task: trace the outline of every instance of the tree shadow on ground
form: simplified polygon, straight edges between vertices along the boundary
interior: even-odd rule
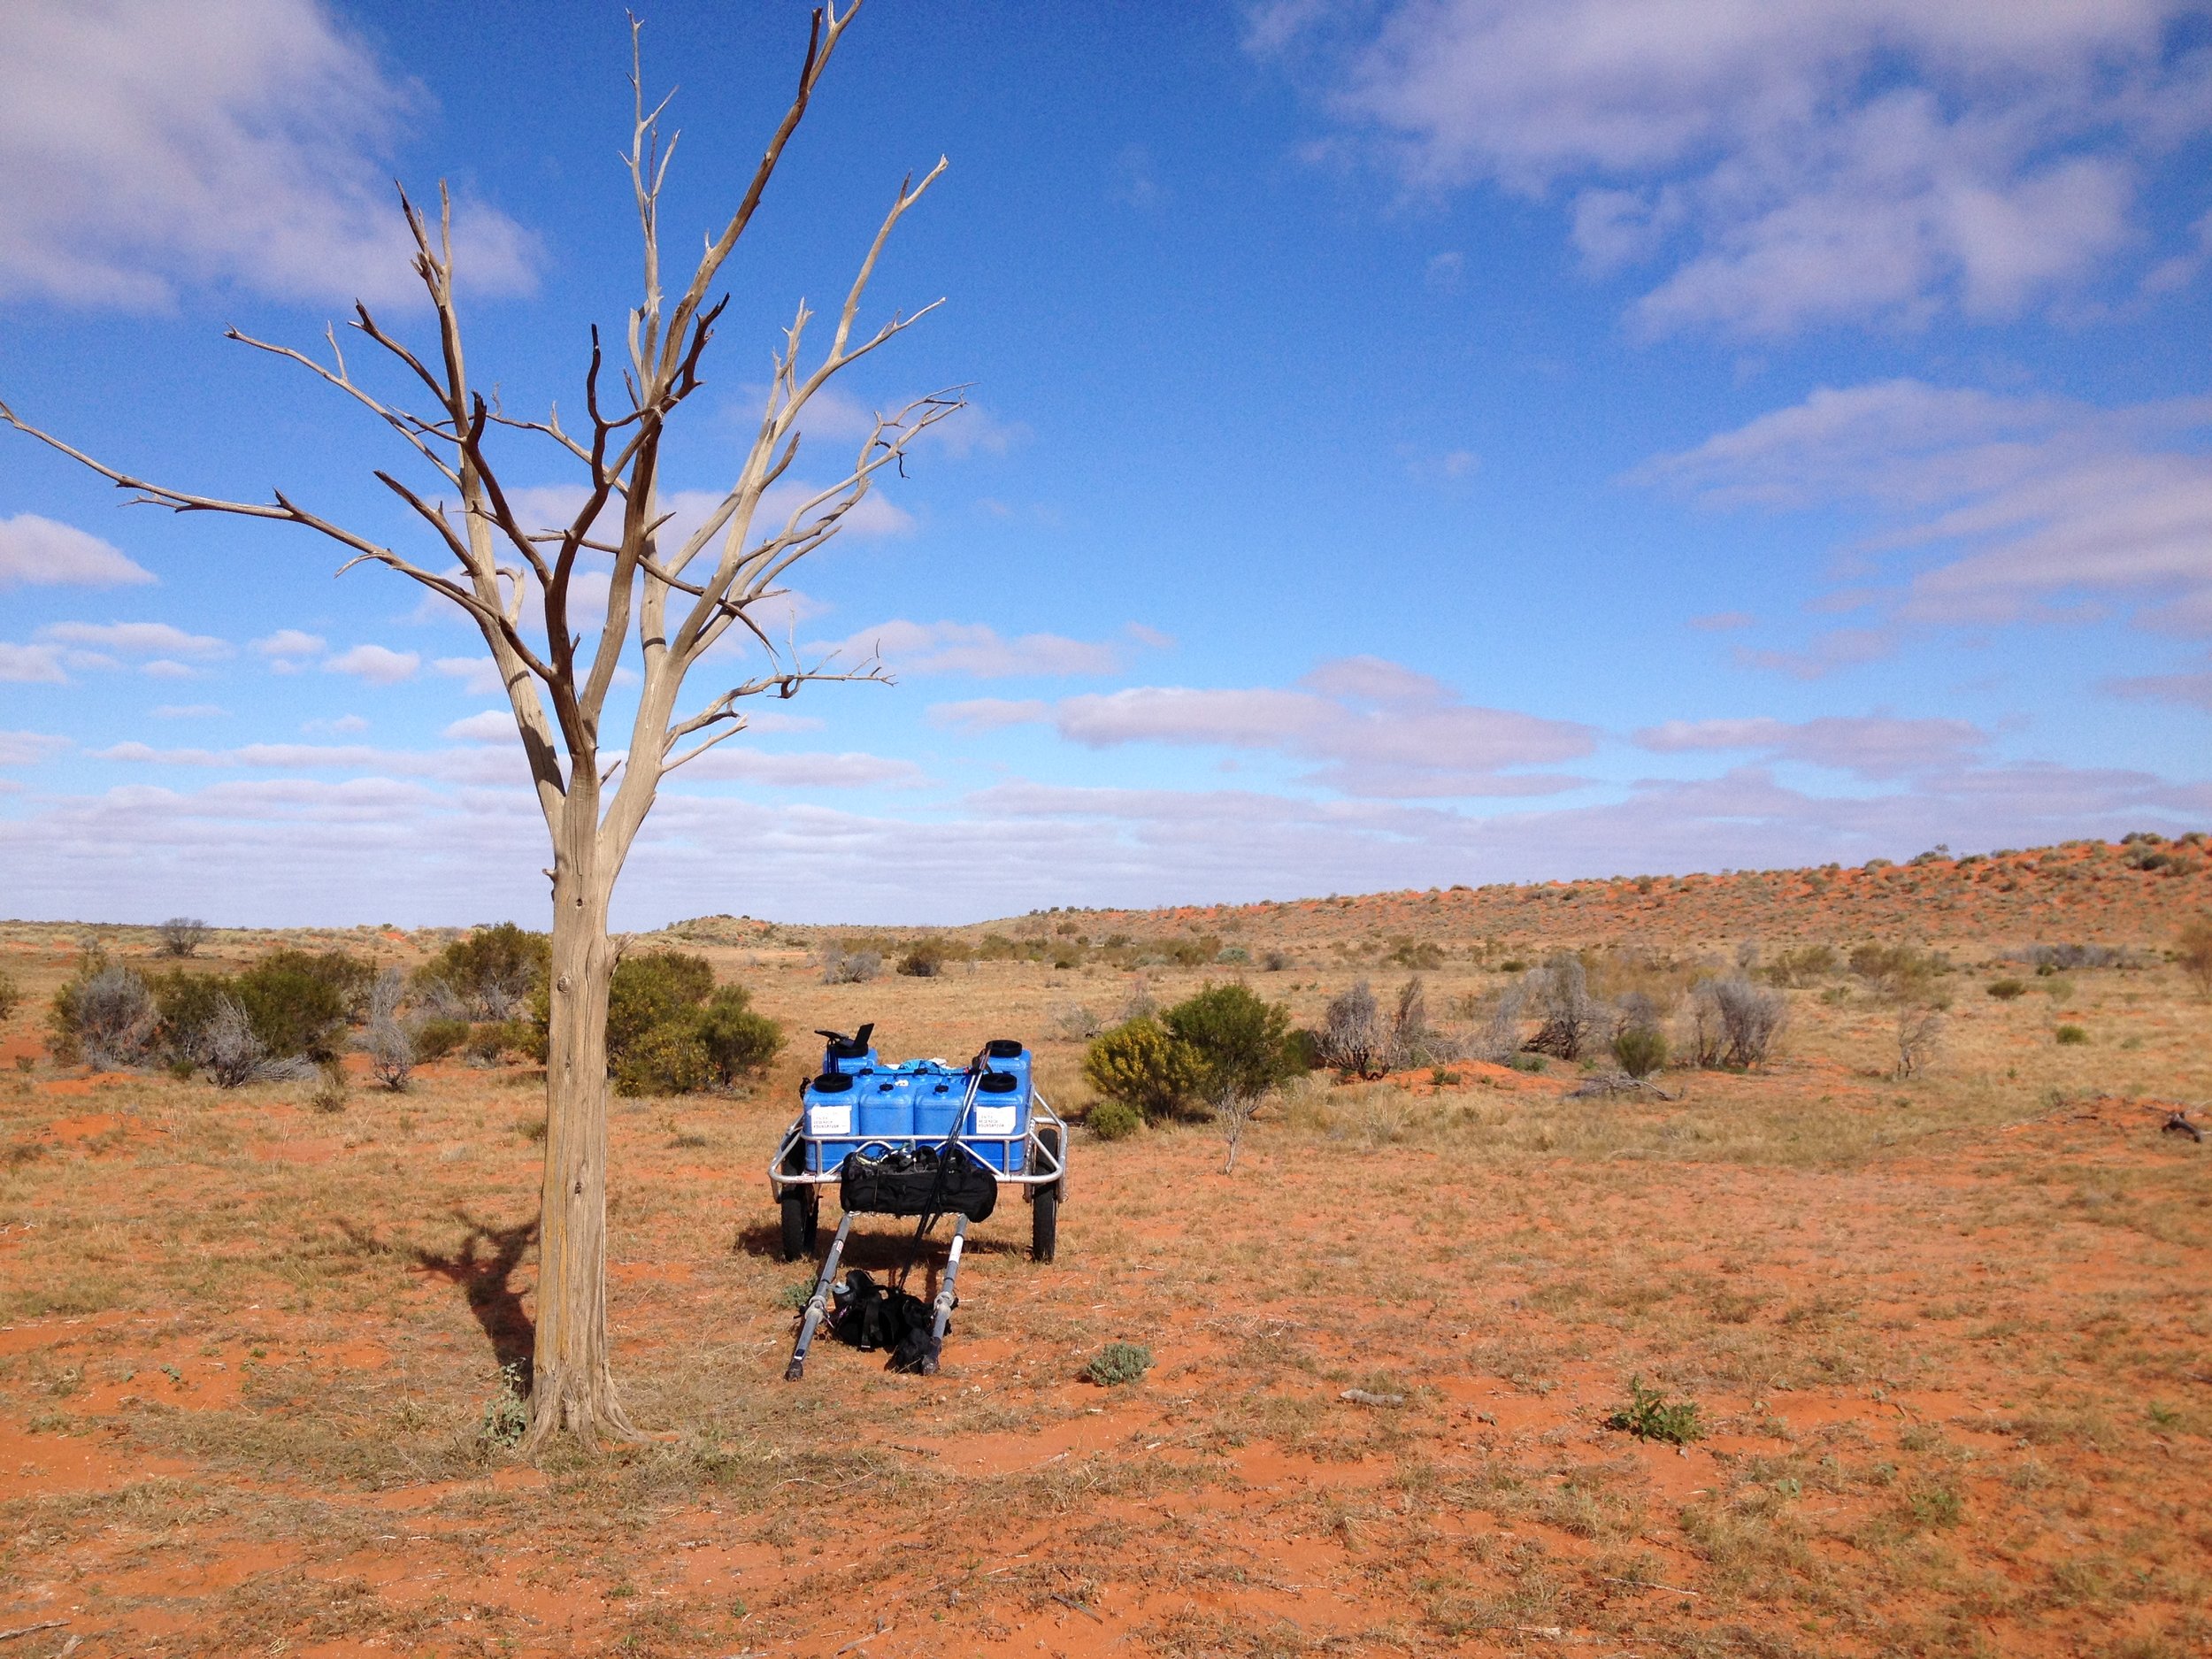
[[[534,1324],[511,1279],[538,1236],[538,1218],[504,1229],[488,1225],[457,1210],[454,1215],[466,1230],[458,1248],[443,1256],[418,1246],[406,1246],[406,1254],[419,1267],[462,1288],[470,1310],[490,1342],[497,1364],[518,1378],[518,1392],[529,1391],[534,1344]]]

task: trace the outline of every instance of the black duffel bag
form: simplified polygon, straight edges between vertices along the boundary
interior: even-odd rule
[[[966,1149],[956,1147],[946,1154],[933,1147],[894,1149],[876,1157],[855,1154],[844,1159],[840,1177],[840,1202],[845,1211],[914,1217],[931,1213],[962,1214],[978,1224],[989,1217],[995,1205],[998,1184],[991,1171]]]

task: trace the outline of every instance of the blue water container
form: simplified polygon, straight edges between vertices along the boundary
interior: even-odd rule
[[[1019,1071],[1002,1068],[1003,1058],[994,1058],[979,1084],[964,1136],[964,1142],[989,1167],[1006,1173],[1021,1173],[1025,1168],[1026,1138],[1029,1126],[1031,1095],[1025,1054]]]
[[[803,1093],[802,1133],[805,1149],[805,1166],[811,1173],[834,1171],[864,1140],[859,1130],[861,1088],[866,1079],[841,1072],[826,1072],[810,1082]]]
[[[987,1071],[1008,1072],[1019,1077],[1025,1092],[1032,1083],[1032,1056],[1019,1041],[1009,1039],[994,1039],[985,1044],[981,1061]]]
[[[877,1071],[856,1076],[852,1083],[856,1105],[855,1130],[864,1141],[880,1140],[901,1144],[910,1141],[915,1134],[915,1116],[912,1092],[918,1079],[900,1071]]]
[[[916,1075],[910,1087],[912,1117],[912,1133],[918,1141],[938,1143],[950,1137],[966,1092],[967,1079],[965,1072],[933,1070]]]

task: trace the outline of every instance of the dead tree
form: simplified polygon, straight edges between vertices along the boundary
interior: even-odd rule
[[[341,572],[365,561],[395,570],[461,609],[479,627],[505,688],[551,844],[552,926],[546,1137],[529,1448],[565,1429],[584,1439],[635,1437],[612,1385],[606,1315],[607,1006],[614,958],[607,923],[614,884],[665,775],[745,726],[748,698],[789,698],[810,680],[886,679],[873,664],[803,663],[772,636],[765,618],[792,566],[830,540],[884,468],[896,466],[918,434],[961,406],[957,392],[936,393],[879,418],[839,482],[813,492],[778,524],[755,524],[764,494],[787,475],[799,449],[801,414],[830,380],[898,334],[935,305],[855,334],[864,293],[890,234],[947,165],[902,183],[846,293],[826,351],[803,357],[812,312],[803,302],[784,334],[758,422],[727,489],[700,526],[671,546],[658,473],[667,422],[701,385],[701,363],[727,298],[711,296],[859,4],[816,10],[797,87],[740,202],[672,300],[663,288],[658,207],[675,137],[662,144],[659,105],[646,106],[633,24],[634,127],[626,159],[642,241],[642,295],[629,317],[618,390],[609,386],[598,330],[592,331],[580,426],[509,415],[465,363],[446,189],[435,221],[402,195],[401,207],[417,250],[413,264],[436,315],[436,348],[419,353],[357,303],[349,323],[428,403],[416,413],[359,380],[332,328],[328,359],[228,331],[241,343],[290,359],[363,407],[405,445],[420,480],[374,473],[418,518],[436,557],[421,563],[276,492],[267,503],[222,500],[165,488],[93,458],[0,406],[0,419],[88,465],[144,503],[303,526],[351,550]],[[503,479],[523,446],[580,468],[586,496],[570,521],[547,528],[523,520]],[[761,669],[684,711],[679,703],[688,673],[733,628],[762,653]],[[600,724],[627,638],[635,635],[642,679],[626,744],[606,745]],[[611,564],[604,613],[577,616],[577,571],[588,555]]]

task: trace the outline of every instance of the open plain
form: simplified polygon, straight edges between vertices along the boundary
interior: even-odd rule
[[[618,1373],[645,1443],[521,1463],[484,1435],[506,1363],[529,1355],[542,1075],[521,1063],[426,1066],[407,1091],[205,1082],[58,1068],[43,1053],[43,1006],[89,936],[127,962],[153,956],[150,930],[0,927],[0,963],[27,993],[0,1042],[0,1618],[11,1655],[657,1655],[2100,1654],[2203,1653],[2212,1624],[2212,1147],[2164,1125],[2212,1096],[2212,1008],[2164,949],[2212,895],[2201,846],[2149,861],[2094,841],[1979,861],[1387,895],[1233,909],[1044,913],[940,935],[969,956],[935,975],[824,985],[818,953],[855,933],[716,917],[643,941],[702,952],[787,1028],[785,1053],[752,1094],[616,1101],[610,1227]],[[1472,1024],[1503,984],[1551,950],[1583,950],[1594,979],[1680,987],[1702,962],[1770,964],[1793,949],[1901,941],[1946,957],[1944,1034],[1916,1076],[1896,1077],[1893,1008],[1840,964],[1792,977],[1780,1052],[1747,1072],[1667,1069],[1659,1093],[1575,1097],[1582,1071],[1461,1061],[1348,1084],[1317,1073],[1263,1110],[1233,1176],[1205,1121],[1075,1142],[1056,1263],[1033,1263],[1018,1203],[978,1230],[940,1376],[887,1376],[879,1357],[823,1342],[803,1384],[780,1380],[803,1266],[781,1263],[764,1174],[819,1027],[876,1021],[886,1054],[962,1056],[996,1034],[1030,1041],[1053,1102],[1081,1115],[1080,1033],[1144,991],[1163,1002],[1234,974],[1308,1024],[1358,979],[1386,998],[1417,971],[1440,1025]],[[451,934],[221,932],[196,961],[219,969],[290,943],[416,965]],[[1700,1433],[1681,1446],[1607,1426],[1637,1385],[1696,1405]],[[1102,1388],[1081,1373],[1113,1340],[1150,1348],[1142,1381]],[[858,1235],[853,1265],[895,1266],[900,1237],[884,1222]]]

